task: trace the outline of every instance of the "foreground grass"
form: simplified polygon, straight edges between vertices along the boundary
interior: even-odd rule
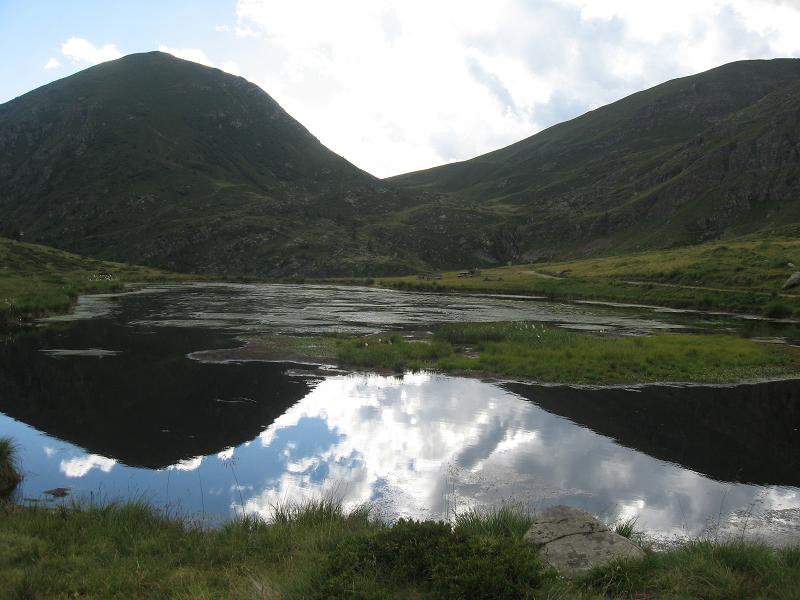
[[[54,510],[13,508],[0,514],[0,598],[176,598],[363,599],[418,598],[495,600],[529,598],[791,598],[800,587],[800,549],[773,550],[761,545],[697,543],[665,553],[648,553],[644,560],[614,564],[572,583],[559,579],[543,565],[535,550],[521,540],[530,523],[530,516],[506,509],[489,513],[469,513],[456,518],[454,523],[400,521],[391,526],[371,520],[365,507],[346,513],[337,502],[322,501],[278,507],[270,524],[254,518],[241,519],[217,529],[205,530],[182,521],[164,518],[144,504],[114,504],[101,507],[75,505]]]
[[[659,334],[645,337],[611,337],[577,332],[525,322],[500,322],[496,323],[450,324],[439,326],[431,340],[407,341],[396,335],[353,339],[339,342],[337,358],[343,365],[399,371],[424,369],[449,372],[517,376],[542,382],[563,383],[610,384],[656,382],[661,381],[719,383],[788,376],[800,373],[800,351],[792,347],[764,344],[729,335]]]
[[[757,314],[778,318],[800,316],[800,292],[793,290],[783,293],[780,286],[795,271],[800,270],[800,239],[764,238],[718,242],[660,251],[554,263],[541,263],[486,269],[477,277],[460,277],[458,272],[443,272],[440,279],[420,279],[415,276],[380,278],[377,284],[402,289],[483,291],[540,295],[552,298],[604,300],[695,309]]]
[[[69,309],[79,294],[120,291],[125,283],[134,282],[171,281],[187,279],[189,277],[148,268],[92,259],[47,247],[0,238],[0,323],[56,312],[63,312]]]

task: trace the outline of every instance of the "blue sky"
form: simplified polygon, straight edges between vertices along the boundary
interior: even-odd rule
[[[466,158],[515,142],[546,127],[668,79],[692,74],[735,60],[800,55],[800,0],[673,0],[669,3],[619,0],[276,0],[0,0],[0,103],[102,61],[130,53],[160,49],[237,74],[258,84],[332,149],[375,175],[386,176]]]

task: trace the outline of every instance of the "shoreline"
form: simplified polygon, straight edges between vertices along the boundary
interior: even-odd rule
[[[0,508],[0,538],[4,539],[5,560],[0,559],[0,578],[13,597],[165,597],[240,598],[440,598],[450,600],[469,598],[513,599],[523,597],[566,597],[584,600],[641,597],[729,597],[733,595],[788,598],[800,587],[800,546],[777,547],[741,539],[693,539],[675,547],[656,550],[632,520],[616,522],[611,529],[645,550],[639,557],[613,562],[567,579],[547,565],[545,552],[526,540],[526,534],[535,523],[534,515],[508,506],[490,511],[467,511],[445,521],[400,520],[390,525],[372,519],[368,505],[346,510],[339,501],[324,498],[299,504],[286,502],[274,508],[271,521],[245,516],[217,528],[204,528],[179,515],[165,516],[143,501],[48,508]]]

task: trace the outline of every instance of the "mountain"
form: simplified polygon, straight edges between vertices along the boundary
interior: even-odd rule
[[[669,81],[550,128],[510,146],[470,160],[391,178],[388,182],[414,192],[424,192],[434,199],[410,212],[402,227],[415,226],[424,247],[439,237],[460,244],[463,253],[490,262],[576,256],[674,246],[743,234],[800,221],[800,59],[735,62],[697,75]]]
[[[25,239],[96,257],[198,272],[288,275],[299,272],[336,273],[375,268],[394,270],[409,267],[402,259],[380,254],[380,241],[363,238],[358,231],[363,224],[393,209],[399,199],[381,182],[326,148],[261,89],[244,79],[159,52],[132,55],[92,67],[0,105],[0,211],[6,236],[23,232]]]
[[[550,128],[510,146],[472,159],[380,181],[326,148],[261,89],[239,77],[154,51],[98,65],[33,91],[0,106],[0,233],[102,259],[119,260],[180,271],[271,276],[388,274],[434,268],[472,266],[656,249],[740,236],[800,222],[800,59],[738,62],[659,85]]]

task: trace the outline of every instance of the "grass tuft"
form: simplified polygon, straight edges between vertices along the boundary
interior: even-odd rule
[[[5,437],[0,438],[0,496],[6,496],[10,494],[22,480],[22,476],[19,461],[19,450],[15,442],[9,438]]]
[[[282,525],[301,527],[315,527],[328,525],[332,523],[367,524],[372,506],[368,504],[362,504],[349,511],[345,510],[341,501],[333,496],[329,495],[316,499],[310,499],[298,502],[294,501],[288,501],[273,505],[270,522]]]
[[[454,531],[463,534],[485,536],[504,537],[521,539],[531,526],[534,518],[531,512],[516,504],[504,504],[498,508],[480,509],[472,509],[456,514],[455,519]]]

